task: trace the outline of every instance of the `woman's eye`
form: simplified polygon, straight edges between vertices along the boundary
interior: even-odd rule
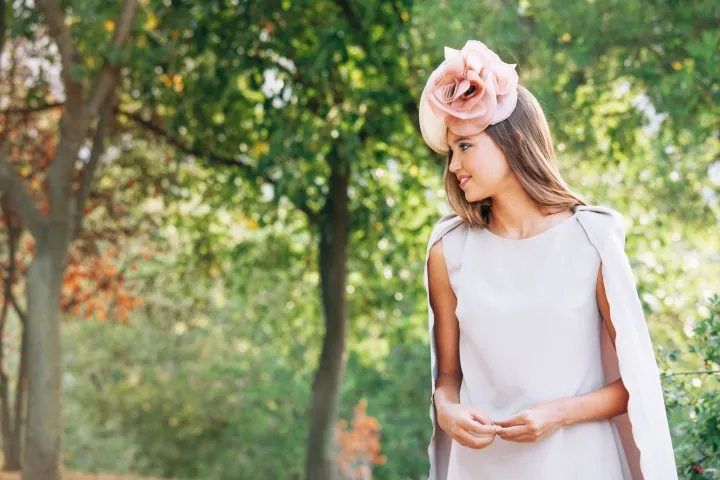
[[[461,151],[466,151],[471,145],[468,143],[460,143],[459,146]]]

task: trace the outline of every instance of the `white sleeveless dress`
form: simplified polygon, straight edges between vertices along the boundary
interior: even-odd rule
[[[451,284],[457,298],[456,314],[460,328],[459,348],[463,378],[460,391],[460,403],[474,405],[493,419],[505,419],[537,403],[587,393],[605,385],[601,355],[601,318],[596,299],[596,286],[601,257],[589,241],[575,214],[537,235],[524,239],[509,239],[463,223],[443,237],[443,248]],[[506,441],[497,436],[487,448],[478,450],[465,447],[452,440],[447,480],[628,480],[630,476],[625,456],[614,422],[605,420],[563,427],[535,444]]]

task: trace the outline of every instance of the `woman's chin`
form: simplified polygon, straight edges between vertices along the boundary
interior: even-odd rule
[[[470,191],[466,191],[465,194],[465,198],[467,201],[472,203],[475,202],[482,200],[484,197],[476,192]]]

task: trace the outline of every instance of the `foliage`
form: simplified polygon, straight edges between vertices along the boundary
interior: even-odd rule
[[[121,89],[105,166],[88,205],[85,235],[70,254],[64,301],[69,322],[64,332],[65,462],[68,468],[184,478],[302,478],[307,428],[307,408],[323,332],[319,296],[317,233],[306,213],[320,210],[329,188],[329,165],[349,159],[351,233],[347,284],[349,341],[339,417],[351,423],[359,399],[365,399],[372,432],[388,461],[372,469],[374,479],[420,479],[427,473],[429,369],[422,264],[431,226],[445,209],[440,165],[422,145],[413,112],[424,81],[441,58],[444,44],[458,48],[469,38],[480,38],[508,59],[517,59],[520,76],[545,106],[555,139],[559,166],[568,183],[594,203],[609,204],[625,214],[628,225],[627,249],[663,368],[666,391],[679,467],[684,478],[712,478],[718,468],[720,407],[716,374],[682,375],[676,372],[717,370],[718,305],[699,306],[720,282],[718,224],[720,195],[718,16],[713,0],[571,2],[552,0],[482,2],[277,0],[263,2],[220,0],[202,2],[149,0],[142,2],[133,42],[123,55]],[[57,133],[47,122],[57,115],[52,110],[25,114],[13,125],[13,162],[42,206],[44,170]],[[71,30],[88,62],[77,74],[90,79],[105,57],[120,55],[106,46],[114,28],[114,2],[65,1]],[[36,41],[31,58],[53,57],[36,11],[20,1],[10,24],[10,37]],[[54,69],[45,67],[26,91],[1,108],[31,107],[58,100],[49,94]],[[100,288],[107,278],[117,279],[122,290]]]
[[[336,456],[336,460],[340,465],[340,471],[343,477],[349,480],[363,480],[372,478],[372,468],[376,465],[381,465],[386,462],[386,458],[380,454],[381,447],[379,438],[380,426],[376,419],[366,414],[367,401],[363,399],[354,407],[354,417],[350,427],[347,421],[341,419],[336,426],[337,442],[339,446],[339,451]]]
[[[685,478],[694,480],[720,478],[720,297],[716,294],[704,305],[708,316],[700,320],[695,327],[686,352],[669,351],[663,356],[667,373],[664,377],[665,394],[674,434],[674,442],[679,472]],[[684,372],[678,368],[678,358],[683,355],[691,357],[696,367],[696,371]]]
[[[285,244],[287,235],[249,229],[235,233],[246,238],[236,262],[229,243],[221,269],[244,271],[243,282],[226,281],[216,273],[200,277],[198,260],[177,268],[193,249],[195,235],[170,236],[175,248],[154,255],[138,269],[138,289],[145,292],[145,302],[127,325],[86,323],[75,325],[73,331],[66,331],[66,341],[75,352],[67,367],[69,380],[65,387],[69,405],[81,401],[84,409],[120,429],[136,448],[137,466],[126,465],[116,455],[93,465],[91,469],[109,468],[122,473],[135,473],[138,467],[146,474],[178,478],[237,478],[237,471],[248,472],[248,478],[300,478],[302,470],[303,442],[306,432],[305,411],[309,398],[309,384],[316,355],[308,345],[315,332],[301,312],[317,319],[317,306],[307,303],[312,286],[287,276],[292,272],[303,275],[303,263],[257,266],[267,261],[261,249],[250,247],[265,242]],[[82,443],[66,447],[66,460],[71,468],[81,468],[84,451]],[[289,319],[279,304],[296,314]],[[262,289],[245,295],[249,285]],[[168,222],[175,219],[173,211],[168,212]],[[102,338],[102,349],[92,340]],[[83,421],[68,428],[80,429]],[[253,266],[242,265],[252,259]],[[223,238],[224,230],[216,231]]]
[[[147,477],[129,477],[110,475],[91,475],[80,472],[66,471],[62,473],[65,480],[161,480],[159,479],[154,479]],[[0,475],[0,480],[20,480],[20,475],[16,473],[10,473],[2,472]]]
[[[130,294],[124,286],[122,271],[117,267],[124,262],[118,247],[124,235],[139,234],[141,219],[131,218],[122,203],[129,193],[115,194],[116,181],[111,183],[106,180],[93,191],[86,206],[86,227],[69,255],[61,303],[63,311],[90,318],[96,316],[107,317],[108,313],[120,320],[126,319],[129,311],[141,301]],[[0,73],[0,94],[12,99],[6,106],[15,113],[0,116],[0,130],[3,140],[10,146],[9,155],[10,163],[17,171],[44,215],[49,212],[47,173],[58,142],[57,126],[60,116],[58,109],[51,109],[40,113],[26,110],[27,105],[37,101],[53,105],[57,99],[51,88],[45,84],[45,79],[32,84],[36,79],[33,73],[34,64],[27,56],[35,47],[27,40],[17,40],[6,45],[8,52],[5,57],[10,67]],[[20,222],[12,208],[7,207],[0,221],[0,232],[18,244],[13,248],[4,241],[0,248],[3,254],[1,264],[4,269],[10,269],[10,263],[14,264],[15,276],[4,280],[11,282],[15,298],[25,298],[27,270],[35,253],[35,241]],[[81,153],[81,161],[87,162],[90,149],[85,148]],[[9,236],[8,227],[18,231]],[[95,220],[101,216],[104,220],[100,224]],[[120,155],[116,147],[115,156]]]

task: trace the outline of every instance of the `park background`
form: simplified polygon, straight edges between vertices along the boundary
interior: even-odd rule
[[[423,144],[417,125],[417,103],[426,78],[443,59],[443,47],[461,48],[467,39],[481,39],[517,68],[522,82],[541,100],[551,125],[561,174],[588,202],[613,207],[626,216],[627,248],[660,363],[680,477],[685,479],[720,478],[720,158],[720,8],[716,0],[414,0],[120,0],[0,0],[0,294],[0,429],[4,469],[27,480],[83,479],[95,474],[192,479],[422,479],[428,472],[430,374],[426,300],[422,279],[426,243],[435,220],[448,211],[442,187],[443,161]]]

